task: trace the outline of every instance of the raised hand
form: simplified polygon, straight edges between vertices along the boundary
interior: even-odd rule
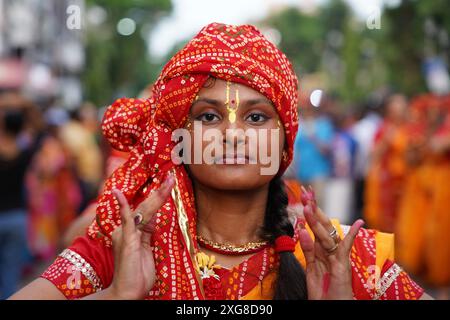
[[[315,196],[313,191],[310,187],[309,191],[302,187],[302,202],[304,206],[304,215],[307,223],[314,234],[314,241],[306,229],[300,230],[300,242],[306,261],[306,278],[307,282],[308,298],[312,300],[349,300],[353,299],[352,285],[352,278],[350,260],[350,253],[355,238],[364,221],[359,219],[353,224],[345,238],[341,240],[330,220],[316,205]]]
[[[154,260],[152,250],[150,246],[150,240],[153,229],[154,223],[152,219],[157,211],[165,202],[174,184],[174,178],[169,174],[161,186],[153,192],[132,212],[126,198],[119,190],[113,190],[113,194],[118,200],[120,207],[120,211],[122,224],[114,230],[112,235],[114,255],[114,276],[111,286],[106,290],[109,290],[109,297],[120,299],[140,299],[145,297],[153,286],[156,278]]]

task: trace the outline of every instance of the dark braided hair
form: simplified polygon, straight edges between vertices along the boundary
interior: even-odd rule
[[[264,238],[273,244],[276,238],[282,235],[286,235],[292,237],[294,234],[294,228],[289,219],[287,210],[288,198],[283,180],[279,177],[275,177],[269,184],[268,198],[265,216],[262,230]],[[302,267],[292,252],[280,252],[279,262],[278,277],[275,284],[274,300],[307,300],[306,276]]]

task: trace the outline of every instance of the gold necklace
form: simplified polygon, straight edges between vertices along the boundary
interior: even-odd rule
[[[200,245],[205,248],[210,250],[221,254],[238,255],[244,255],[256,252],[264,248],[268,245],[268,241],[249,242],[245,244],[240,245],[219,243],[205,238],[197,234],[197,239]]]

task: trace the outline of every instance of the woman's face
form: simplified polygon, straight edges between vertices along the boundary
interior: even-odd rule
[[[407,101],[405,97],[401,95],[393,95],[389,100],[387,106],[387,116],[391,119],[395,121],[401,121],[405,120],[407,108]]]
[[[188,169],[194,181],[211,188],[222,190],[247,190],[257,188],[269,183],[278,171],[284,145],[284,131],[276,111],[271,101],[257,91],[244,85],[211,78],[199,92],[191,108],[187,126],[190,130],[191,142],[191,159],[194,159],[195,148],[201,150],[203,157],[201,163],[187,164]],[[215,138],[209,141],[205,141],[208,132],[216,132]],[[203,158],[211,154],[212,163],[206,164]],[[196,133],[201,126],[203,136]]]

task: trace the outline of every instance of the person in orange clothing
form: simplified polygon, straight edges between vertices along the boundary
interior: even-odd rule
[[[394,232],[395,226],[396,214],[398,210],[399,202],[401,196],[405,174],[405,167],[404,154],[407,145],[406,112],[407,102],[404,96],[396,94],[387,98],[384,104],[385,112],[385,117],[376,135],[371,155],[371,161],[367,181],[367,189],[365,193],[366,202],[366,206],[364,210],[365,219],[370,227],[386,232]]]
[[[408,145],[405,154],[405,158],[407,165],[405,181],[402,198],[401,197],[395,233],[396,237],[396,242],[395,246],[397,258],[404,268],[413,274],[418,275],[422,273],[424,266],[424,261],[423,257],[425,246],[426,237],[424,225],[428,222],[429,216],[429,205],[431,200],[430,196],[431,192],[428,181],[430,167],[427,165],[426,158],[428,153],[426,147],[429,128],[427,124],[427,113],[429,108],[435,108],[439,103],[438,97],[429,94],[425,94],[414,98],[410,105],[409,112],[409,121],[407,129],[408,137]]]
[[[436,130],[432,134],[428,144],[429,156],[430,173],[427,179],[431,192],[431,200],[428,206],[429,214],[426,225],[425,264],[426,262],[426,278],[431,285],[441,287],[447,287],[446,298],[448,298],[448,288],[450,284],[450,216],[448,207],[450,202],[450,116],[449,112],[450,106],[450,95],[441,98],[440,108],[435,108],[429,111],[430,120],[434,120]]]

